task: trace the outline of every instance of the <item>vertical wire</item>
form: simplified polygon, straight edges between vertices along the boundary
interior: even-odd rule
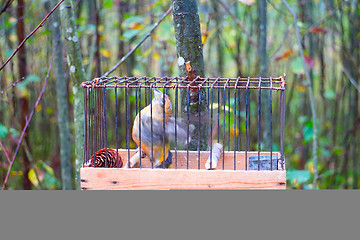
[[[106,86],[104,86],[104,95],[103,93],[104,97],[103,99],[104,103],[104,116],[103,114],[104,120],[104,136],[105,152],[105,157],[106,155],[105,162],[105,167],[108,167],[108,161],[107,144],[107,111],[106,94]]]
[[[176,83],[175,88],[175,169],[177,169],[177,156],[178,146],[177,129],[178,106],[178,83]]]
[[[187,160],[186,158],[187,164],[187,170],[189,166],[189,143],[190,145],[189,140],[189,129],[190,119],[189,110],[190,106],[189,91],[189,85],[187,85],[187,143],[188,141],[187,148]],[[198,130],[199,132],[199,129]]]
[[[161,80],[156,80],[156,78],[154,78],[155,81],[150,84],[150,119],[151,139],[151,165],[152,169],[154,168],[153,161],[154,161],[153,156],[154,149],[153,146],[153,114],[153,105],[152,101],[153,85],[157,86],[155,84]]]
[[[233,166],[234,164],[233,169],[234,170],[236,170],[236,140],[237,140],[236,136],[237,124],[236,126],[237,118],[236,120],[237,115],[236,111],[237,105],[237,84],[235,84],[234,93],[234,126],[233,133],[234,143],[234,147],[233,151],[234,157]]]
[[[218,88],[218,95],[217,93],[218,99],[218,106],[217,121],[217,142],[220,143],[220,90],[219,85],[220,83],[217,84]]]
[[[163,119],[163,160],[162,164],[164,170],[165,168],[165,161],[167,161],[167,159],[165,159],[165,93],[166,95],[165,90],[165,85],[163,85],[163,97],[162,101],[163,105],[162,103],[163,116],[162,121]],[[167,79],[167,77],[164,78],[166,79],[165,82]]]
[[[147,103],[147,87],[145,87],[145,88],[144,92],[145,90],[144,94],[145,102],[145,106],[149,105]],[[145,83],[145,86],[149,84]],[[149,80],[148,78],[147,83]],[[146,81],[146,78],[145,79]]]
[[[142,150],[141,145],[142,142],[141,141],[142,137],[141,126],[142,119],[141,121],[141,87],[140,89],[141,85],[140,83],[139,86],[139,99],[138,97],[139,103],[138,101],[139,105],[139,109],[138,107],[139,113],[138,111],[139,117],[139,154],[140,152],[139,157],[139,161],[140,169],[142,168],[141,153]]]
[[[249,77],[247,82],[246,89],[246,107],[245,109],[246,113],[245,130],[245,170],[247,170],[248,163],[247,160],[247,156],[249,141],[250,140],[248,136],[248,132],[249,132],[248,128],[249,112],[250,107],[249,96],[249,88],[248,88],[250,83],[250,79]]]
[[[152,87],[154,83],[153,82],[150,86],[150,114],[151,128],[150,126],[151,130],[151,158],[150,156],[151,160],[151,166],[152,170],[154,168],[153,161],[154,161],[153,156],[153,116],[152,97],[153,90]]]
[[[125,90],[125,95],[126,113],[126,147],[128,151],[128,166],[130,169],[130,157],[129,140],[129,124],[130,126],[129,119],[129,99],[128,101],[129,97],[128,88],[129,84],[127,84]]]
[[[145,81],[141,83],[139,83],[139,109],[139,128],[139,152],[140,152],[139,156],[139,160],[140,170],[142,167],[141,151],[142,141],[142,134],[141,127],[142,123],[141,116],[141,85],[144,83],[148,82],[150,79],[147,80],[146,79],[146,77],[142,77],[145,79]],[[146,95],[146,90],[147,88],[145,86],[145,97],[144,95],[145,101],[145,106],[147,105],[146,100],[147,96]]]
[[[87,98],[86,93],[87,95],[87,88],[86,90],[83,86],[83,95],[84,111],[84,134],[85,132],[84,141],[84,145],[83,160],[83,164],[82,166],[83,168],[86,160],[87,146],[87,102]]]
[[[236,136],[237,128],[236,124],[237,118],[237,89],[238,85],[239,77],[238,77],[235,84],[234,99],[234,130],[234,170],[236,170],[236,139],[237,139]],[[239,127],[240,129],[240,126]]]
[[[210,100],[209,88],[207,88],[207,104],[209,104]],[[207,136],[206,136],[208,140],[209,138],[209,129],[207,129]],[[207,86],[209,86],[209,82],[207,82]],[[207,146],[207,151],[209,148],[209,146]]]
[[[87,91],[87,95],[88,101],[87,105],[88,117],[88,130],[87,128],[88,136],[88,144],[87,155],[86,159],[88,160],[91,156],[92,146],[92,139],[91,135],[92,127],[91,119],[92,121],[91,114],[91,88],[88,88]]]
[[[272,169],[273,161],[272,154],[273,150],[273,141],[272,124],[272,88],[273,86],[272,77],[270,77],[270,169],[272,172],[273,168]]]
[[[284,169],[284,160],[285,162],[284,155],[284,134],[285,116],[285,97],[284,90],[281,90],[280,95],[280,135],[281,159],[282,169]]]
[[[117,155],[116,153],[117,168],[119,168],[118,150],[119,147],[118,146],[118,105],[117,90],[117,86],[115,83],[115,115],[116,113],[115,119],[116,117],[115,122],[116,120],[115,125],[115,133],[116,137],[115,135],[116,141],[116,151]]]
[[[198,132],[197,130],[198,134],[197,148],[198,152],[198,170],[200,170],[200,139],[201,120],[201,106],[200,108],[201,104],[201,88],[200,86],[202,85],[198,85]]]
[[[212,169],[212,139],[213,123],[213,86],[211,86],[211,108],[210,113],[211,111],[210,122],[210,145],[209,143],[210,151],[210,169]]]
[[[224,170],[225,156],[225,133],[226,129],[225,128],[226,112],[226,87],[228,83],[230,80],[230,78],[229,77],[224,85],[223,103],[223,159],[222,161],[223,165],[222,169]]]
[[[96,167],[95,160],[95,150],[96,152],[95,143],[96,134],[95,131],[95,94],[94,87],[92,87],[92,99],[93,97],[92,106],[92,117],[93,121],[92,119],[93,129],[92,127],[93,133],[92,151],[94,158],[93,157],[94,164],[93,162],[94,167]]]
[[[222,168],[224,171],[224,164],[225,160],[224,162],[225,152],[225,125],[226,111],[225,113],[226,109],[226,84],[224,84],[224,88],[223,101],[223,152],[222,156],[223,154],[222,163]]]
[[[261,142],[261,77],[259,77],[259,88],[258,105],[258,171],[260,171],[260,158]]]
[[[231,125],[230,121],[231,123],[230,117],[231,113],[230,98],[230,88],[228,88],[228,151],[230,151],[230,123]]]
[[[136,87],[135,92],[135,117],[137,115],[139,111],[138,106],[138,90]]]
[[[96,150],[102,149],[101,148],[101,138],[102,130],[100,126],[101,116],[101,106],[100,101],[99,99],[101,98],[99,88],[95,88],[96,104],[95,109],[96,115],[95,120],[96,118],[96,129],[97,133]]]
[[[238,101],[238,115],[239,113],[238,118],[238,151],[242,150],[241,149],[241,101],[243,94],[241,94],[241,89],[238,89],[237,91],[239,100]]]

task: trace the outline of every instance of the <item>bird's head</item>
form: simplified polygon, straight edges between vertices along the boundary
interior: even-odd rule
[[[158,89],[155,88],[153,89],[154,97],[152,101],[153,104],[158,104],[162,107],[163,107],[164,99],[165,101],[165,114],[171,114],[172,112],[172,105],[169,96],[165,94],[158,90]]]

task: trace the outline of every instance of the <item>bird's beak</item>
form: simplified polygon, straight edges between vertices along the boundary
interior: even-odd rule
[[[154,97],[155,99],[159,100],[163,99],[163,93],[157,89],[155,88],[153,89]]]

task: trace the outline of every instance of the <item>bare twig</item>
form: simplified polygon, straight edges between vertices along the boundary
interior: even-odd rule
[[[249,41],[254,48],[257,49],[257,45],[254,40],[253,40],[251,36],[247,31],[245,27],[240,21],[230,10],[228,6],[224,4],[221,0],[217,0],[220,4],[231,17],[232,17],[235,22],[242,30],[246,35]]]
[[[105,77],[107,76],[118,68],[128,57],[132,55],[137,48],[150,36],[151,36],[152,32],[156,29],[161,21],[172,11],[172,7],[170,7],[162,16],[158,21],[159,22],[156,22],[152,28],[143,38],[135,47],[131,49],[131,51],[126,54],[116,65],[103,75],[103,77]]]
[[[1,141],[0,139],[0,146],[2,150],[5,154],[6,157],[9,163],[11,163],[10,157],[9,156],[6,150]]]
[[[316,113],[314,100],[313,91],[311,84],[311,79],[304,56],[303,48],[301,42],[301,38],[297,23],[297,17],[295,13],[289,5],[286,0],[283,0],[284,3],[293,16],[296,35],[299,46],[302,61],[306,77],[307,77],[308,83],[309,97],[311,109],[313,124],[313,153],[314,173],[314,177],[313,186],[314,190],[316,187],[316,183],[318,178],[317,163],[317,132],[316,117]]]
[[[6,13],[6,11],[10,6],[12,4],[13,0],[7,0],[7,1],[4,6],[0,12],[0,15],[4,13],[5,11]]]
[[[11,87],[17,86],[16,85],[16,84],[24,79],[24,77],[23,77],[19,79],[18,79],[13,83],[7,87],[0,91],[1,95],[2,94]]]
[[[304,33],[306,34],[310,33],[310,30],[316,27],[325,21],[328,17],[332,17],[345,3],[347,1],[342,2],[338,7],[337,7],[333,9],[327,14],[322,18],[310,26],[306,32]]]
[[[41,91],[39,95],[32,111],[29,116],[26,120],[26,123],[24,128],[19,139],[15,152],[10,162],[7,173],[2,186],[2,190],[4,190],[9,176],[10,172],[16,156],[18,152],[19,148],[24,137],[26,131],[31,120],[35,110],[39,103],[45,91],[47,85],[47,81],[49,77],[50,72],[52,67],[52,63],[55,55],[56,49],[57,51],[58,44],[56,44],[54,48],[54,50],[50,60],[49,66],[47,74],[45,78],[44,84]],[[6,151],[4,151],[7,157],[8,157]],[[10,159],[9,157],[8,160]]]
[[[351,75],[349,71],[348,71],[344,65],[343,63],[342,66],[342,70],[353,85],[357,90],[358,91],[360,92],[360,88],[358,84],[357,84],[355,80]]]
[[[42,27],[49,17],[57,8],[64,0],[60,0],[58,4],[49,12],[36,28],[25,38],[11,55],[0,68],[0,72],[13,57],[19,50],[30,37],[41,27]]]

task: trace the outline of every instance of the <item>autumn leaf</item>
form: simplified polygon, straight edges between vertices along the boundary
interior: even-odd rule
[[[143,25],[141,23],[137,22],[131,22],[129,28],[130,29],[139,29],[143,28]]]
[[[304,56],[304,57],[306,64],[310,67],[308,68],[313,68],[315,64],[315,62],[312,58],[308,56]]]
[[[317,27],[310,29],[309,32],[314,33],[318,33],[325,34],[328,30],[323,28]]]
[[[105,58],[109,58],[111,55],[110,51],[109,51],[106,49],[100,49],[100,52]]]
[[[285,52],[285,53],[279,56],[275,57],[274,61],[275,60],[276,61],[280,61],[280,60],[288,58],[293,52],[294,51],[290,49],[286,51]]]

